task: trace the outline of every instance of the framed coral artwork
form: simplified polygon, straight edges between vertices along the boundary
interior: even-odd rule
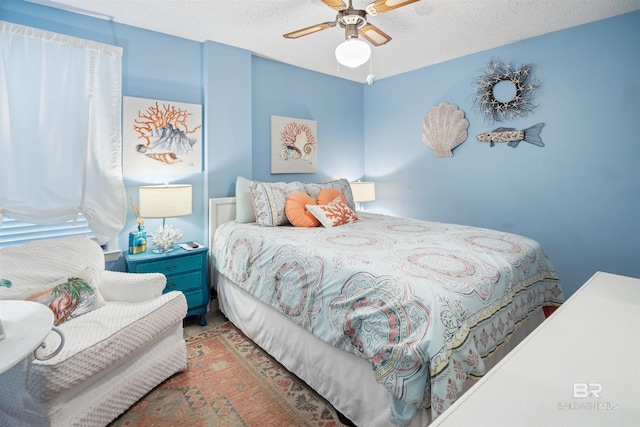
[[[271,116],[271,173],[275,174],[286,173],[313,173],[317,172],[317,126],[316,121],[278,116]]]
[[[202,106],[198,104],[192,104],[132,97],[123,97],[123,174],[150,173],[198,173],[202,171]]]

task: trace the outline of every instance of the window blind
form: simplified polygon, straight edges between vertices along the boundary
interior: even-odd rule
[[[0,229],[0,248],[16,245],[20,245],[33,240],[58,238],[75,235],[78,235],[95,238],[85,217],[79,214],[76,222],[70,221],[53,225],[42,225],[26,223],[7,217],[3,220],[3,225]]]

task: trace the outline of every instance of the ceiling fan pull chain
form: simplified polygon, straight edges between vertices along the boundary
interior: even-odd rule
[[[371,85],[375,82],[376,78],[373,72],[372,59],[373,55],[372,53],[369,59],[370,73],[367,75],[366,80],[367,84],[370,85]]]

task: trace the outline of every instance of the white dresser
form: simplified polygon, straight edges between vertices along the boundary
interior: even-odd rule
[[[544,426],[640,426],[640,279],[598,272],[573,295],[552,315],[513,350],[476,384],[430,425],[432,426],[493,426]]]

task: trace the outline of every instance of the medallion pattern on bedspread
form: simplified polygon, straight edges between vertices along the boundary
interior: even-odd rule
[[[247,289],[259,276],[259,270],[253,267],[253,263],[260,252],[263,245],[263,240],[257,236],[240,230],[234,230],[232,233],[232,243],[228,249],[228,256],[219,259],[224,261],[224,265],[219,267],[223,268],[227,276],[242,287]]]
[[[522,268],[524,273],[528,273],[533,265],[536,261],[536,252],[534,248],[524,240],[512,235],[499,235],[476,234],[463,239],[467,243],[467,247],[475,252],[489,254],[501,254],[517,268]]]
[[[309,330],[313,330],[313,321],[322,306],[322,295],[319,291],[320,281],[323,275],[324,265],[322,258],[301,253],[291,246],[286,246],[276,252],[264,278],[264,289],[269,292],[270,305],[277,308],[280,312],[288,317],[293,321]]]
[[[335,346],[368,360],[371,364],[377,381],[381,383],[396,397],[403,399],[406,388],[404,383],[413,381],[416,377],[422,377],[422,384],[427,380],[428,353],[423,341],[430,324],[430,313],[427,307],[415,298],[409,283],[393,276],[382,276],[378,277],[366,272],[358,272],[346,281],[339,296],[331,301],[331,318],[334,328],[343,330],[334,342]]]
[[[442,251],[429,248],[417,248],[400,255],[405,261],[400,266],[400,270],[409,275],[413,276],[433,279],[453,291],[464,294],[476,293],[485,300],[489,298],[493,292],[494,287],[500,276],[499,270],[490,265],[483,264],[477,257],[468,254],[451,251]]]

